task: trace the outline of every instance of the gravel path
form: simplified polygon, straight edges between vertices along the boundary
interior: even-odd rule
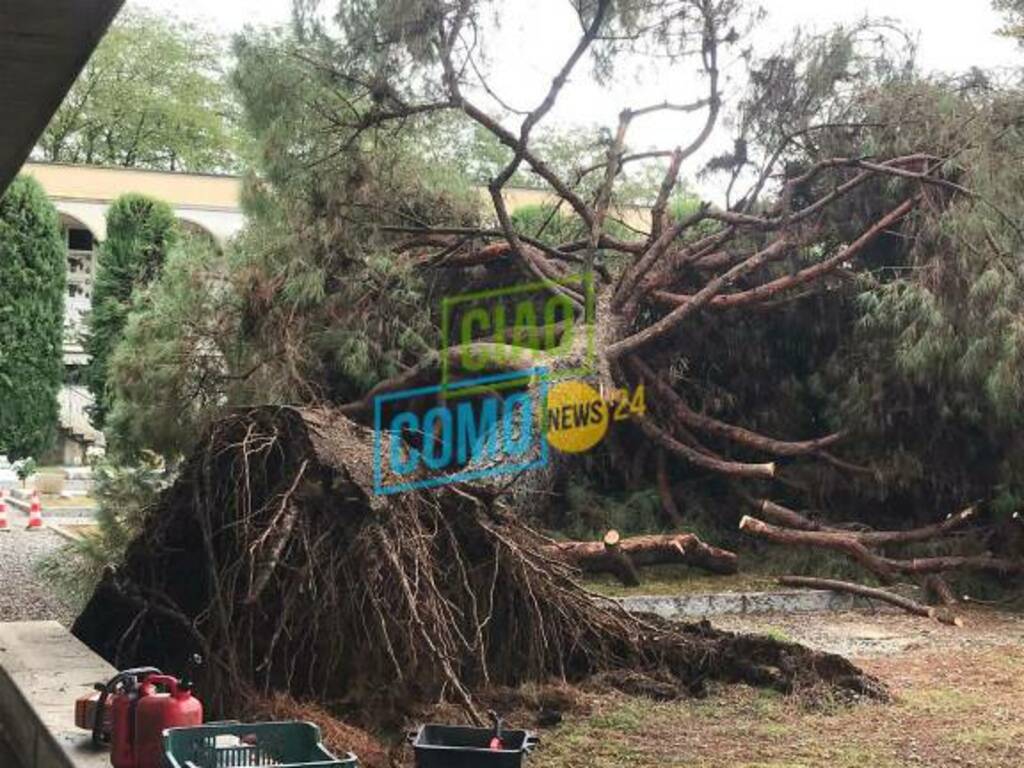
[[[74,621],[74,615],[51,590],[35,570],[35,565],[39,560],[57,549],[64,543],[64,539],[53,531],[45,529],[30,532],[23,529],[24,520],[15,513],[10,521],[12,528],[11,532],[0,533],[0,622],[43,620],[58,620],[67,627]]]

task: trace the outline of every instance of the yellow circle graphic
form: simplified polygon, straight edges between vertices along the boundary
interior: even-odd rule
[[[568,453],[580,453],[590,450],[602,440],[607,432],[610,419],[608,405],[597,391],[584,382],[576,381],[564,381],[551,386],[548,392],[545,413],[546,430],[548,442],[557,450]]]

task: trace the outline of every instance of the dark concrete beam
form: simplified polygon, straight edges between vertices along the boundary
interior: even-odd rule
[[[0,5],[0,195],[4,191],[24,162],[118,11],[125,0],[1,0]]]

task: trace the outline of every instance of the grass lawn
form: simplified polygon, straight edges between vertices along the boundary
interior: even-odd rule
[[[655,566],[644,569],[642,583],[637,587],[625,587],[612,576],[589,576],[585,583],[591,590],[607,596],[618,597],[629,595],[670,595],[783,590],[772,576],[753,573],[740,573],[732,575],[717,575],[705,574],[683,566]]]
[[[661,703],[614,694],[587,695],[587,715],[570,715],[559,728],[542,732],[543,746],[531,761],[532,768],[826,768],[892,768],[969,766],[973,768],[1018,768],[1024,764],[1024,721],[1019,710],[1024,697],[1024,647],[1017,632],[1002,632],[998,622],[954,636],[942,634],[940,643],[922,642],[898,653],[858,660],[864,668],[886,681],[895,696],[891,703],[868,702],[855,705],[812,705],[795,698],[739,686],[719,686],[708,699]]]

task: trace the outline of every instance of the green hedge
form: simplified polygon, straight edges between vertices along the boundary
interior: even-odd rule
[[[67,261],[58,215],[37,181],[27,177],[18,177],[0,200],[0,452],[15,458],[36,456],[52,447],[58,421],[58,394],[63,375],[62,350]]]
[[[83,347],[91,359],[86,374],[86,382],[95,402],[91,416],[95,427],[102,429],[112,405],[108,381],[109,360],[118,342],[122,339],[127,321],[139,291],[146,288],[160,275],[169,250],[179,238],[179,229],[172,210],[166,203],[136,194],[127,194],[117,199],[107,213],[107,238],[99,249],[87,336]]]

